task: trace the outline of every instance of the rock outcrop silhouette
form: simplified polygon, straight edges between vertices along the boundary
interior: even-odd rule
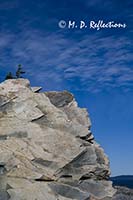
[[[60,92],[45,92],[39,93],[40,88],[35,87],[35,88],[30,87],[30,82],[26,79],[9,79],[0,84],[0,200],[73,200],[71,199],[80,200],[108,200],[112,198],[116,191],[112,186],[112,182],[108,180],[110,174],[109,161],[102,148],[97,144],[91,131],[91,123],[86,109],[82,108],[79,108],[72,94],[66,91]]]

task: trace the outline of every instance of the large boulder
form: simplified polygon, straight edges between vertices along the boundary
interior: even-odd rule
[[[9,79],[0,84],[0,200],[69,200],[76,199],[74,200],[105,199],[111,199],[115,192],[112,186],[112,182],[108,181],[110,173],[109,161],[102,148],[94,141],[94,137],[91,132],[91,123],[86,109],[79,108],[72,94],[66,91],[60,92],[47,92],[39,93],[38,89],[31,88],[28,80],[24,79]]]

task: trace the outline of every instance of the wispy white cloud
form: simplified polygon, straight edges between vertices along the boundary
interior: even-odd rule
[[[129,86],[133,80],[133,72],[132,68],[129,64],[132,58],[131,55],[131,44],[129,39],[123,36],[122,38],[112,36],[103,38],[98,34],[91,35],[87,36],[83,36],[79,41],[72,37],[67,37],[59,32],[57,32],[50,34],[32,30],[30,30],[22,33],[18,36],[10,34],[2,34],[2,41],[0,45],[1,58],[1,64],[7,66],[11,64],[15,66],[17,63],[21,63],[26,66],[26,70],[30,77],[37,82],[44,82],[44,79],[47,83],[48,87],[54,88],[55,85],[59,89],[65,89],[62,87],[67,87],[70,89],[82,90],[95,91],[101,90],[105,88],[118,87]],[[77,86],[76,84],[71,86],[70,83],[74,80],[78,80],[80,84]]]

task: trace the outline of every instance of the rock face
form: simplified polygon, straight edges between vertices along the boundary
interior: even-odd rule
[[[91,123],[86,110],[79,108],[72,94],[66,91],[60,92],[52,92],[38,93],[38,88],[31,88],[28,80],[24,79],[10,79],[12,80],[7,80],[0,84],[0,200],[73,200],[71,199],[80,200],[110,200],[115,193],[115,189],[113,189],[112,184],[108,179],[110,172],[108,159],[103,150],[95,141],[90,129]]]
[[[133,189],[131,189],[124,187],[117,187],[119,186],[115,187],[117,190],[117,191],[113,197],[112,200],[133,200]]]

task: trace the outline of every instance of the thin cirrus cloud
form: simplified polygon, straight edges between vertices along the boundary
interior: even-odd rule
[[[15,35],[7,33],[2,33],[2,42],[0,42],[1,62],[1,66],[8,66],[9,62],[13,67],[18,63],[22,63],[26,68],[26,70],[30,77],[37,82],[40,82],[46,80],[51,82],[50,88],[56,85],[58,89],[62,89],[62,87],[70,87],[67,89],[71,89],[71,82],[75,80],[79,81],[80,84],[77,88],[76,84],[72,86],[72,89],[79,90],[87,90],[92,92],[99,91],[106,88],[123,87],[131,87],[131,83],[133,82],[133,71],[131,67],[131,45],[130,40],[124,36],[120,38],[116,38],[115,36],[111,36],[103,38],[100,35],[96,34],[88,36],[84,36],[77,42],[76,38],[71,37],[67,37],[59,32],[48,34],[32,30],[30,30],[20,34],[20,39]]]

